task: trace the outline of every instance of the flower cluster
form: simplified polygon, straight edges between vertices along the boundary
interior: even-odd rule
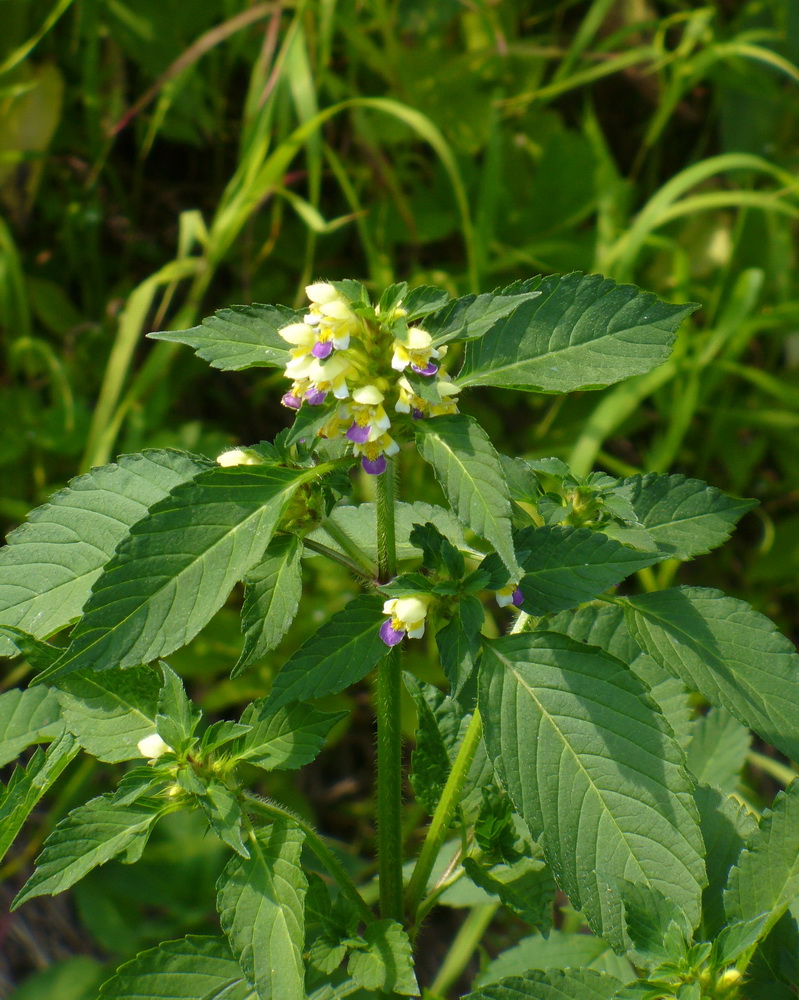
[[[290,346],[290,359],[284,370],[293,386],[282,398],[282,404],[297,411],[304,403],[318,407],[331,396],[339,402],[318,434],[327,439],[346,438],[367,473],[378,475],[386,470],[387,459],[400,448],[390,432],[393,424],[386,407],[401,415],[409,414],[415,419],[457,412],[457,395],[459,389],[439,367],[447,348],[435,348],[431,335],[420,327],[408,326],[400,303],[384,316],[375,308],[354,309],[352,300],[330,283],[314,283],[305,289],[311,305],[302,322],[289,324],[277,332]],[[416,392],[408,377],[409,371],[434,383],[436,391],[424,398]]]

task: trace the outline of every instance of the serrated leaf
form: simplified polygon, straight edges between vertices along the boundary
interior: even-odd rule
[[[411,755],[412,771],[410,781],[418,802],[432,815],[438,803],[449,774],[453,757],[459,742],[461,719],[460,713],[455,712],[453,702],[433,686],[422,682],[407,672],[404,676],[405,685],[414,702],[417,712],[416,744]]]
[[[749,750],[752,738],[749,730],[723,708],[711,708],[708,714],[696,720],[693,726],[691,739],[686,748],[686,765],[698,782],[710,784],[729,792],[734,791]]]
[[[480,648],[479,637],[485,618],[483,607],[480,601],[474,596],[463,596],[460,600],[451,620],[436,633],[436,640],[442,669],[449,683],[452,696],[462,702],[465,707],[472,707],[476,695],[476,683],[475,666]]]
[[[182,679],[162,660],[160,666],[163,679],[158,698],[158,713],[156,717],[156,729],[158,734],[176,753],[181,754],[194,743],[194,733],[202,716],[201,710],[187,696]]]
[[[513,976],[482,987],[464,996],[462,1000],[610,1000],[623,983],[614,977],[594,971],[573,969],[563,970],[551,969],[547,971],[528,971],[520,976]]]
[[[794,780],[784,792],[778,793],[771,809],[764,812],[757,830],[752,833],[735,866],[731,869],[724,895],[724,909],[729,922],[754,920],[764,914],[768,914],[761,931],[762,938],[767,934],[799,895],[799,780]]]
[[[623,982],[629,980],[634,974],[632,966],[626,959],[615,955],[609,945],[603,939],[591,935],[551,930],[546,938],[536,934],[524,938],[515,945],[498,955],[478,976],[476,982],[481,986],[496,982],[507,977],[520,975],[529,970],[582,969],[608,973]]]
[[[85,750],[101,761],[114,763],[141,758],[137,743],[156,731],[156,719],[161,681],[156,671],[148,667],[134,667],[125,670],[113,669],[99,673],[88,671],[77,672],[59,679],[55,695],[60,705],[65,725]]]
[[[250,859],[232,858],[220,877],[217,888],[217,906],[222,927],[245,973],[263,1000],[305,1000],[303,951],[304,933],[304,903],[307,881],[299,863],[305,835],[296,826],[277,818],[267,829],[260,829],[250,840]]]
[[[537,286],[541,296],[522,304],[486,336],[468,345],[463,367],[455,381],[462,386],[489,385],[545,392],[562,393],[589,388],[599,388],[648,371],[668,360],[678,325],[698,306],[666,303],[632,285],[619,285],[604,276],[577,273],[543,278]]]
[[[53,495],[48,503],[29,513],[27,522],[9,534],[8,543],[0,552],[0,622],[20,628],[38,637],[50,636],[78,617],[102,568],[132,525],[146,515],[148,509],[168,495],[171,490],[212,466],[208,460],[177,451],[150,451],[120,457],[117,463],[104,466],[71,480],[67,488]],[[15,646],[0,635],[0,655],[15,655]]]
[[[347,712],[323,713],[301,702],[275,709],[268,706],[268,699],[258,699],[247,707],[241,717],[241,723],[252,727],[230,750],[232,756],[268,770],[287,769],[296,769],[314,760],[322,748],[332,728],[345,716]]]
[[[189,936],[180,940],[168,942],[141,953],[137,957],[121,966],[113,977],[102,986],[97,1000],[209,1000],[259,1000],[256,993],[245,978],[226,941],[222,937]]]
[[[237,305],[217,311],[214,315],[203,320],[201,325],[182,331],[161,331],[148,334],[151,339],[185,344],[193,348],[196,354],[215,368],[235,371],[251,367],[283,367],[290,359],[289,346],[278,334],[278,330],[290,324],[302,321],[303,313],[280,306],[254,304],[249,306]]]
[[[438,346],[453,340],[468,341],[485,336],[503,319],[514,312],[522,303],[540,295],[539,291],[527,291],[516,294],[510,294],[505,290],[498,290],[491,293],[464,296],[446,304],[432,315],[428,316],[421,325],[433,338],[434,345]]]
[[[674,902],[652,887],[620,880],[619,885],[621,891],[628,935],[633,945],[637,965],[652,966],[669,961],[678,963],[685,957],[688,942],[692,936],[693,926]]]
[[[0,768],[13,760],[29,746],[55,739],[63,730],[60,707],[53,692],[42,688],[35,687],[24,690],[13,689],[0,694]]]
[[[492,544],[513,578],[518,579],[520,575],[511,535],[510,502],[499,459],[486,433],[474,419],[463,414],[455,414],[417,421],[417,444],[422,457],[431,464],[453,510],[463,523]]]
[[[382,610],[383,600],[373,595],[361,595],[353,600],[341,611],[334,615],[295,653],[287,660],[275,678],[272,691],[266,703],[269,712],[295,701],[305,701],[328,694],[337,693],[359,680],[372,670],[388,650],[379,635],[379,627],[385,620]]]
[[[543,630],[560,632],[578,641],[596,646],[625,663],[645,682],[681,745],[687,744],[692,734],[691,710],[687,692],[683,683],[666,671],[640,648],[630,635],[625,623],[624,611],[621,607],[588,605],[573,612],[562,612],[547,618],[539,624]]]
[[[799,655],[771,621],[745,603],[713,589],[689,587],[680,587],[625,599],[628,626],[637,643],[665,669],[678,676],[690,687],[700,691],[711,703],[723,706],[748,727],[791,758],[799,758],[799,734],[795,725],[799,706]]]
[[[624,480],[622,485],[630,489],[629,497],[637,518],[657,544],[662,558],[668,557],[687,560],[710,551],[726,541],[738,520],[747,512],[757,505],[757,501],[736,499],[699,480],[687,478],[683,475],[650,473],[644,476],[637,475]]]
[[[45,842],[43,850],[37,859],[35,871],[12,903],[12,910],[38,895],[60,893],[84,877],[89,871],[124,853],[123,862],[131,863],[139,858],[155,823],[163,811],[165,804],[146,800],[121,807],[115,804],[110,793],[95,798],[75,809],[58,824]]]
[[[414,972],[411,945],[406,933],[399,924],[391,920],[378,920],[367,925],[363,936],[366,946],[363,950],[353,951],[348,964],[348,974],[364,989],[370,991],[394,992],[402,995],[419,996],[419,991]]]
[[[601,533],[578,527],[547,526],[538,528],[530,526],[515,534],[515,543],[519,560],[524,572],[519,582],[524,598],[524,610],[536,616],[571,608],[602,593],[632,573],[656,561],[655,556],[631,549]]]
[[[85,613],[73,633],[71,644],[61,659],[41,677],[54,677],[84,668],[103,669],[147,663],[184,645],[199,632],[225,601],[232,588],[259,560],[297,487],[319,475],[317,469],[291,470],[275,466],[214,468],[176,489],[135,525],[95,585]]]
[[[313,442],[320,430],[328,423],[335,412],[341,405],[340,401],[333,396],[321,404],[313,406],[304,401],[287,431],[283,444],[285,449],[302,441]]]
[[[197,787],[197,798],[213,830],[222,842],[228,845],[241,857],[247,860],[250,856],[250,851],[243,838],[243,815],[238,796],[226,785],[215,779],[199,779],[189,768],[183,773],[194,778],[194,783]]]
[[[727,884],[729,873],[748,839],[757,827],[757,821],[739,801],[707,785],[700,784],[694,793],[700,817],[700,826],[706,850],[706,860],[708,883],[703,892],[702,925],[704,939],[713,941],[726,923],[723,902],[723,891]]]
[[[19,652],[28,662],[35,671],[42,671],[51,665],[61,654],[62,650],[13,626],[0,625],[0,637],[4,637],[10,640]]]
[[[586,648],[557,633],[521,633],[485,643],[480,670],[480,703],[489,754],[516,808],[541,844],[557,881],[596,932],[618,947],[623,940],[620,898],[606,886],[618,877],[651,885],[673,899],[695,923],[698,919],[701,888],[705,881],[701,839],[688,777],[682,765],[682,753],[643,685],[622,662],[595,648]]]
[[[294,534],[281,534],[272,539],[261,562],[245,576],[245,595],[242,613],[243,651],[231,674],[234,679],[278,645],[296,615],[302,590],[301,561],[303,542]]]
[[[19,766],[14,770],[7,787],[0,796],[0,861],[4,857],[31,812],[40,800],[78,753],[79,748],[70,734],[64,733],[45,751],[38,749],[24,768]]]
[[[540,859],[522,857],[509,864],[503,863],[487,866],[478,862],[474,858],[466,857],[463,864],[467,875],[479,886],[492,895],[498,896],[501,902],[532,928],[547,929],[551,926],[555,887],[551,872]]]

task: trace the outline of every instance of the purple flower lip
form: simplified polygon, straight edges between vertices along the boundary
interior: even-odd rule
[[[315,406],[323,403],[327,395],[327,393],[315,388],[313,388],[306,391],[305,395],[305,399],[310,405]]]
[[[434,376],[438,371],[438,366],[431,361],[423,368],[420,367],[414,364],[411,365],[412,370],[416,373],[425,376]]]
[[[351,441],[358,444],[363,444],[368,440],[371,429],[370,425],[361,426],[356,423],[353,423],[346,433],[346,437]]]
[[[514,591],[512,595],[512,604],[517,607],[519,607],[523,604],[524,598],[521,589],[517,587]]]
[[[381,638],[386,645],[390,647],[394,646],[401,642],[405,634],[405,630],[397,630],[393,628],[391,619],[387,619],[380,628],[379,633]]]
[[[362,457],[362,466],[365,472],[371,475],[379,475],[384,473],[387,467],[387,462],[384,455],[380,455],[376,460],[368,460],[366,457]]]
[[[330,356],[333,350],[333,345],[331,341],[324,341],[326,342],[319,341],[314,344],[311,353],[318,359],[324,359]]]
[[[296,396],[290,391],[283,395],[281,401],[282,405],[292,409],[299,410],[302,404],[302,401],[300,397]]]
[[[412,411],[412,419],[417,420],[422,419],[424,415],[422,411],[415,407]]]

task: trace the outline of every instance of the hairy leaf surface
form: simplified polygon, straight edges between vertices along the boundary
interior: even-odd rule
[[[280,306],[254,304],[249,306],[236,305],[220,310],[196,327],[180,331],[159,331],[147,335],[152,339],[185,344],[193,348],[196,354],[213,367],[225,370],[239,370],[251,367],[283,367],[290,359],[289,346],[276,332],[290,323],[302,322],[303,313]]]
[[[180,484],[188,481],[213,465],[208,460],[177,451],[151,451],[119,457],[117,463],[104,466],[71,480],[67,488],[53,495],[49,502],[29,513],[27,522],[9,534],[8,545],[0,550],[0,623],[14,625],[38,637],[47,637],[77,618],[103,565],[110,559],[119,543],[150,508]],[[0,655],[15,655],[15,649],[10,641],[0,635]]]
[[[511,314],[523,303],[541,295],[539,291],[521,291],[515,294],[510,293],[506,290],[498,290],[494,292],[477,295],[468,295],[452,301],[436,312],[426,317],[421,325],[433,338],[434,345],[438,346],[453,340],[470,341],[488,335],[500,321]]]
[[[524,597],[524,609],[535,616],[571,608],[602,593],[632,573],[656,561],[656,557],[634,550],[599,532],[577,527],[547,526],[526,528],[516,534],[515,542],[519,560],[524,572],[519,584]]]
[[[247,977],[256,987],[260,997],[284,1000],[305,1000],[303,951],[304,935],[304,900],[308,882],[299,864],[304,835],[296,826],[278,818],[249,841],[250,859],[233,857],[219,878],[217,903],[222,927]]]
[[[365,949],[353,951],[348,964],[349,975],[365,990],[419,996],[419,991],[413,969],[411,945],[406,933],[399,924],[391,920],[379,920],[368,924],[364,932]]]
[[[120,806],[114,803],[110,793],[95,798],[75,809],[58,824],[45,842],[43,850],[37,859],[34,872],[12,904],[13,910],[35,896],[60,893],[81,879],[90,871],[125,852],[124,862],[131,863],[138,860],[155,823],[164,809],[164,804],[146,800]]]
[[[699,901],[705,877],[697,815],[679,748],[642,684],[623,663],[593,647],[588,649],[565,636],[553,633],[520,633],[486,643],[481,664],[480,702],[489,753],[511,798],[544,850],[555,877],[598,934],[617,945],[623,941],[621,906],[615,882],[619,878],[651,884],[676,902],[695,924],[699,917]]]
[[[267,708],[267,699],[260,699],[248,705],[241,717],[242,724],[251,726],[250,732],[238,739],[231,747],[231,755],[268,770],[285,769],[298,769],[316,758],[334,725],[346,716],[346,712],[324,713],[302,703],[297,703],[275,709]]]
[[[701,717],[693,723],[691,740],[686,747],[687,766],[698,782],[708,783],[728,792],[735,790],[752,741],[751,732],[724,708],[711,708],[707,715]]]
[[[711,703],[724,706],[738,719],[792,759],[799,759],[799,733],[795,722],[799,713],[799,655],[771,621],[742,601],[724,595],[719,590],[691,587],[679,587],[625,599],[628,626],[637,643],[667,670],[678,676],[691,688],[699,690]]]
[[[616,955],[603,939],[590,935],[551,930],[546,938],[538,934],[530,935],[497,956],[477,977],[478,985],[486,985],[508,977],[521,975],[529,970],[584,969],[608,973],[624,983],[634,976],[633,968],[627,960]]]
[[[615,977],[590,970],[569,969],[565,970],[551,969],[547,971],[527,971],[523,975],[510,977],[482,987],[464,996],[463,1000],[610,1000],[623,984]]]
[[[648,371],[667,360],[678,326],[697,306],[668,304],[632,285],[620,285],[605,276],[575,274],[542,278],[535,287],[543,294],[523,304],[493,328],[490,334],[468,345],[463,367],[456,380],[461,386],[486,385],[559,393],[602,387]]]
[[[218,937],[192,935],[180,940],[168,942],[141,953],[137,957],[121,966],[114,976],[102,986],[98,1000],[205,1000],[259,1000],[258,995],[245,978],[225,939]]]
[[[66,726],[83,748],[100,760],[111,763],[141,758],[137,743],[156,731],[156,719],[161,681],[155,670],[147,667],[136,667],[124,670],[118,668],[99,673],[84,670],[59,679],[55,692]]]
[[[70,647],[52,669],[51,677],[88,667],[96,670],[147,663],[180,647],[193,638],[223,604],[235,583],[259,560],[296,488],[318,475],[316,470],[291,470],[276,466],[215,468],[176,489],[136,524],[94,587],[84,615],[74,631]]]
[[[687,560],[710,551],[725,542],[736,524],[744,514],[757,505],[757,501],[736,499],[701,481],[676,474],[651,473],[644,476],[634,476],[623,481],[623,485],[630,488],[629,497],[636,515],[658,546],[661,556]]]
[[[271,541],[262,561],[245,576],[245,596],[242,611],[242,630],[244,634],[244,645],[242,653],[232,672],[231,677],[238,676],[277,646],[290,626],[296,614],[302,590],[301,561],[302,541],[294,534],[280,534]]]
[[[520,575],[511,537],[510,501],[500,462],[486,433],[474,419],[461,413],[417,421],[417,444],[424,459],[431,464],[453,510],[464,524],[491,542],[514,580]]]
[[[43,688],[34,687],[25,690],[15,689],[7,691],[0,695],[0,767],[13,760],[28,747],[35,744],[49,741],[57,737],[63,730],[60,707],[53,692]]]
[[[353,600],[341,611],[334,615],[295,653],[285,663],[275,678],[272,691],[267,702],[267,710],[272,711],[294,701],[304,701],[343,690],[368,674],[388,651],[379,634],[379,627],[385,620],[382,610],[383,601],[374,595],[362,595]]]

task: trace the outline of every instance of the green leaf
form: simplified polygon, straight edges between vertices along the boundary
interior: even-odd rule
[[[0,796],[0,861],[4,857],[31,812],[42,797],[60,776],[80,750],[70,734],[64,732],[45,752],[38,748],[25,767],[16,767],[7,786]]]
[[[413,968],[412,949],[406,933],[399,924],[391,920],[379,920],[367,925],[363,937],[366,947],[352,953],[348,966],[348,973],[364,990],[371,991],[395,992],[402,995],[419,996],[419,991]]]
[[[528,971],[520,976],[513,976],[482,987],[464,996],[462,1000],[610,1000],[622,985],[619,979],[595,971],[574,969],[560,970],[551,969],[547,971]]]
[[[0,550],[0,623],[17,626],[38,637],[50,636],[78,617],[101,569],[134,524],[179,484],[189,481],[212,464],[208,460],[176,451],[150,451],[120,457],[117,464],[104,466],[72,480],[67,488],[53,495],[48,503],[30,512],[27,522],[8,535],[8,545]],[[0,635],[0,655],[15,655],[15,646]]]
[[[513,578],[518,579],[520,575],[511,535],[510,502],[499,459],[486,433],[474,419],[463,414],[455,414],[417,421],[417,444],[422,457],[431,464],[452,508],[463,523],[492,544]]]
[[[306,402],[302,404],[286,434],[283,444],[285,448],[295,445],[304,440],[312,443],[318,433],[329,421],[335,412],[341,405],[340,401],[333,396],[321,404],[313,406]]]
[[[456,380],[462,386],[487,385],[556,393],[603,387],[634,375],[643,374],[667,360],[678,327],[698,306],[669,304],[631,285],[620,285],[600,275],[573,274],[543,278],[537,286],[542,295],[523,304],[493,328],[490,334],[468,345],[463,367]]]
[[[64,727],[58,702],[53,692],[43,688],[35,687],[24,690],[12,689],[0,695],[0,767],[15,759],[29,746],[53,740],[62,732]]]
[[[168,942],[141,953],[134,959],[122,965],[113,977],[100,988],[99,1000],[197,1000],[259,1000],[256,993],[246,980],[226,941],[219,937],[190,936],[180,940]]]
[[[686,748],[686,765],[698,782],[709,784],[729,792],[735,790],[751,744],[751,732],[723,708],[711,708],[708,714],[698,719],[693,725],[692,737]]]
[[[475,666],[480,648],[479,637],[485,618],[484,609],[479,599],[473,596],[463,596],[460,600],[450,621],[436,633],[436,640],[442,669],[450,685],[452,697],[462,701],[467,707],[472,705],[476,694],[475,687]]]
[[[124,853],[123,862],[132,863],[139,859],[154,825],[164,810],[164,804],[145,800],[122,806],[116,806],[110,793],[95,798],[75,809],[58,824],[45,842],[43,850],[37,859],[35,871],[12,903],[12,909],[39,895],[60,893],[84,877],[89,871]]]
[[[373,595],[361,595],[348,603],[344,609],[331,617],[302,647],[287,660],[275,678],[272,691],[267,701],[267,711],[273,711],[293,701],[304,701],[341,691],[362,678],[374,668],[388,650],[379,635],[379,627],[385,620],[382,610],[383,599]]]
[[[515,806],[541,844],[557,881],[596,932],[618,947],[623,941],[621,902],[612,884],[618,877],[650,884],[675,901],[694,923],[698,920],[701,888],[705,881],[701,839],[689,780],[682,765],[682,753],[642,683],[621,661],[593,647],[587,648],[557,633],[521,633],[485,643],[480,672],[480,702],[488,751]]]
[[[262,829],[250,838],[250,859],[234,857],[227,865],[218,882],[217,906],[222,926],[245,974],[255,986],[260,997],[284,1000],[305,1000],[303,951],[304,935],[304,903],[307,881],[299,863],[305,835],[295,826],[277,818],[267,829]]]
[[[688,942],[692,939],[693,927],[683,912],[660,892],[649,886],[619,880],[624,907],[627,932],[633,945],[636,965],[652,967],[668,961],[679,963],[686,955]]]
[[[417,712],[416,744],[411,755],[412,772],[409,778],[417,800],[431,816],[435,810],[448,777],[454,755],[461,738],[461,713],[457,712],[451,700],[435,687],[417,680],[412,674],[405,672],[404,677],[405,685],[414,702]]]
[[[637,518],[657,544],[661,556],[686,560],[710,551],[726,541],[735,525],[743,515],[757,505],[757,501],[736,499],[701,481],[676,474],[670,475],[652,473],[625,479],[622,484],[630,489],[629,497]]]
[[[266,551],[263,560],[245,576],[245,596],[242,611],[243,651],[231,674],[235,678],[241,674],[278,645],[296,615],[302,590],[301,559],[303,542],[294,534],[280,534],[273,539]]]
[[[213,830],[221,841],[231,847],[240,857],[247,859],[251,856],[249,849],[245,844],[242,835],[243,815],[237,794],[220,781],[195,778],[195,782],[199,780],[203,788],[198,788],[197,798]],[[194,772],[187,769],[188,775],[194,777]]]
[[[0,625],[0,637],[8,638],[25,658],[34,670],[41,671],[50,666],[61,654],[62,650],[15,627],[6,625]]]
[[[688,695],[683,683],[666,671],[640,648],[630,635],[625,623],[624,611],[620,606],[589,605],[572,612],[563,612],[547,618],[540,623],[540,629],[565,634],[577,641],[596,646],[625,663],[645,682],[681,745],[685,745],[690,740],[693,730]]]
[[[113,763],[142,758],[137,744],[142,739],[155,733],[159,694],[161,683],[157,672],[148,666],[125,669],[113,669],[100,673],[85,671],[74,673],[59,679],[55,695],[60,705],[65,726],[74,735],[81,747],[101,761]]]
[[[59,676],[86,667],[98,669],[147,663],[182,646],[197,634],[224,603],[233,586],[258,562],[297,487],[319,475],[317,469],[297,470],[257,467],[215,468],[177,488],[134,527],[95,585],[84,615],[74,631],[69,649],[45,677]]]
[[[439,346],[452,340],[469,341],[488,335],[500,321],[511,314],[523,303],[541,295],[538,291],[526,291],[519,294],[509,294],[504,289],[489,293],[465,296],[448,303],[432,315],[427,317],[421,325],[433,338],[434,345]]]
[[[196,354],[215,368],[234,371],[252,367],[283,367],[290,359],[289,346],[278,334],[278,330],[290,324],[302,321],[303,313],[280,306],[254,304],[249,306],[237,305],[217,311],[214,315],[203,320],[201,325],[182,331],[161,331],[148,334],[151,339],[185,344],[193,348]]]
[[[762,938],[766,935],[799,895],[799,780],[794,780],[784,792],[778,793],[771,809],[764,812],[757,830],[752,833],[745,849],[730,872],[724,896],[724,909],[729,922],[754,920],[763,914],[769,914],[761,931]]]
[[[799,655],[771,621],[745,603],[713,589],[680,587],[625,599],[628,626],[637,643],[663,667],[681,678],[690,688],[698,690],[713,704],[720,704],[764,739],[793,759],[799,759],[799,733],[796,722],[799,705]]]
[[[468,856],[463,863],[465,871],[469,878],[488,893],[499,897],[502,903],[529,925],[539,929],[547,929],[551,926],[555,887],[550,870],[540,859],[521,857],[509,864],[503,863],[487,866]]]
[[[713,941],[726,923],[723,901],[723,892],[727,884],[730,870],[736,862],[746,842],[757,827],[757,821],[739,801],[708,785],[700,784],[696,790],[695,797],[700,817],[700,826],[706,850],[706,860],[708,883],[703,892],[702,917],[703,938]]]
[[[530,970],[582,969],[608,973],[623,982],[629,980],[634,974],[632,967],[626,959],[616,956],[608,944],[602,938],[580,933],[568,933],[552,929],[546,938],[536,934],[524,938],[517,944],[498,955],[477,978],[477,983],[483,986],[511,976],[518,976]]]
[[[201,710],[187,696],[181,679],[163,660],[160,664],[163,680],[158,699],[158,713],[156,717],[156,730],[163,740],[178,754],[182,754],[195,742],[194,733],[202,716]]]
[[[632,573],[656,561],[656,557],[629,548],[601,533],[582,528],[554,526],[526,528],[516,534],[515,542],[519,560],[524,572],[519,584],[524,597],[524,610],[536,616],[571,608],[602,593]]]
[[[241,717],[241,723],[252,727],[230,750],[232,756],[268,770],[296,769],[314,760],[322,748],[331,730],[342,718],[346,717],[347,712],[324,713],[302,703],[274,709],[268,706],[267,699],[259,699],[247,706]]]

